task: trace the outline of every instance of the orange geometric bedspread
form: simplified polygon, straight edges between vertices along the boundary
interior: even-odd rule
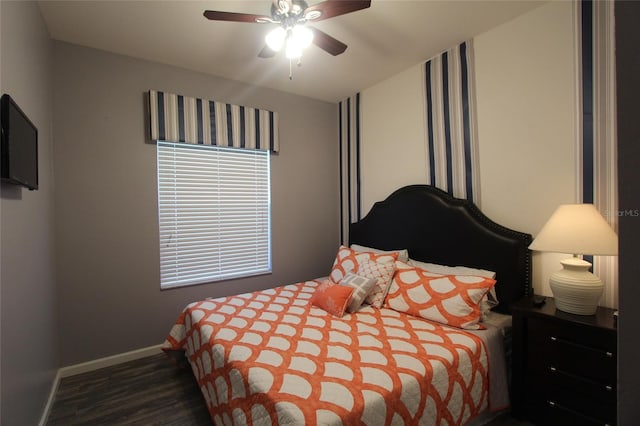
[[[163,350],[185,350],[215,424],[264,424],[297,425],[304,424],[387,425],[392,424],[457,425],[466,423],[487,407],[488,393],[488,357],[481,339],[471,334],[388,309],[376,309],[365,305],[359,312],[338,318],[312,305],[309,300],[320,281],[310,281],[258,292],[196,302],[186,307],[171,330]]]

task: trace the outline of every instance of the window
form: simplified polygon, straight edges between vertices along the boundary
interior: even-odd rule
[[[262,274],[271,272],[270,216],[270,184],[269,151],[229,148],[179,143],[157,142],[158,198],[160,251],[161,289]]]

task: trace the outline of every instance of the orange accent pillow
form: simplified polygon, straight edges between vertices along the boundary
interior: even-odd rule
[[[354,287],[343,286],[335,284],[328,280],[326,280],[318,286],[311,298],[312,305],[316,306],[338,317],[342,317],[344,314],[349,304],[351,296],[354,290]]]
[[[380,263],[389,263],[393,264],[398,258],[399,252],[382,253],[364,252],[357,252],[350,248],[344,246],[340,246],[332,267],[332,268],[329,278],[335,283],[339,283],[349,272],[358,273],[361,262],[368,261],[372,261]]]
[[[446,275],[436,274],[398,262],[398,269],[393,278],[386,300],[386,306],[396,311],[403,312],[447,325],[465,329],[485,329],[479,322],[481,316],[480,302],[485,294],[495,285],[496,281],[487,277],[464,275]]]

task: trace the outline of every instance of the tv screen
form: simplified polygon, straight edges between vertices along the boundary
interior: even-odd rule
[[[2,157],[0,174],[3,181],[24,186],[31,190],[38,189],[38,157],[37,142],[38,134],[37,129],[34,125],[8,94],[4,94],[0,100],[1,138],[1,153]]]

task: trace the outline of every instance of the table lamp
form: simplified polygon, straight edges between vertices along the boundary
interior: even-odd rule
[[[560,261],[564,268],[552,274],[549,280],[551,290],[554,296],[556,308],[569,313],[581,315],[591,315],[595,314],[604,286],[601,280],[589,270],[592,264],[578,257],[578,255],[618,255],[618,237],[593,204],[566,204],[558,207],[529,247],[531,250],[564,253],[572,253],[573,257]]]

